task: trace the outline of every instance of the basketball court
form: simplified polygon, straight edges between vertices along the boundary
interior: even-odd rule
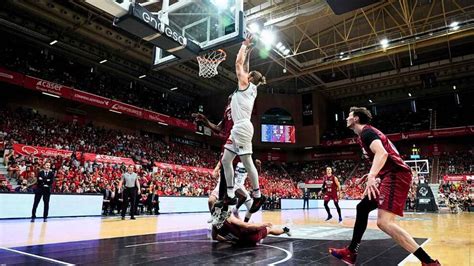
[[[276,265],[345,265],[328,254],[328,247],[347,245],[350,240],[355,216],[354,211],[343,209],[344,222],[340,225],[335,221],[324,222],[326,213],[323,209],[302,210],[263,211],[252,218],[253,222],[265,221],[278,225],[289,225],[292,229],[293,236],[267,237],[259,246],[248,248],[234,247],[229,244],[216,242],[211,239],[209,227],[206,221],[209,217],[206,213],[188,214],[165,214],[155,217],[140,217],[135,221],[128,220],[122,221],[119,217],[107,218],[65,218],[51,219],[46,223],[31,223],[27,220],[1,220],[0,258],[3,264],[67,265],[74,264],[127,264],[182,265],[227,264]],[[472,228],[459,226],[462,224],[467,225],[474,223],[474,216],[468,212],[457,215],[443,214],[407,213],[404,217],[399,219],[399,224],[406,228],[429,253],[443,259],[443,265],[474,265],[474,259],[472,255],[474,234]],[[369,227],[362,243],[357,265],[420,265],[416,258],[405,251],[376,227],[374,214],[369,219]]]

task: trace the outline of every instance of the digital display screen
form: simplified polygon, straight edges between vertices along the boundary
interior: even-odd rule
[[[262,142],[281,143],[295,143],[295,127],[291,125],[278,125],[262,124],[262,131],[261,138]]]

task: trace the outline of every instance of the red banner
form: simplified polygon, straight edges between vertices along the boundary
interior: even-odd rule
[[[312,180],[308,180],[304,183],[309,184],[323,184],[323,180],[321,179],[310,179]]]
[[[28,155],[50,157],[54,157],[58,156],[65,157],[71,157],[73,151],[66,150],[62,150],[51,148],[36,146],[32,146],[20,144],[13,144],[14,153],[27,156]],[[120,164],[124,163],[127,165],[135,165],[134,161],[130,158],[117,157],[113,156],[95,154],[91,153],[84,153],[84,161],[95,161],[99,163],[105,163]],[[77,152],[76,155],[81,158],[81,153]]]
[[[112,100],[107,98],[86,92],[74,89],[73,88],[70,99],[74,101],[80,102],[86,104],[108,109],[110,108],[112,104]]]
[[[314,152],[312,155],[312,158],[319,160],[332,159],[342,160],[347,159],[354,159],[358,156],[356,152],[349,151],[347,152],[341,152],[327,153],[323,154]]]
[[[391,141],[395,142],[400,140],[415,139],[422,139],[444,137],[450,137],[463,136],[474,135],[474,126],[467,126],[463,127],[447,128],[439,129],[422,131],[406,132],[391,134],[386,135]],[[323,146],[344,146],[357,144],[356,138],[348,138],[340,140],[332,140],[322,141],[321,144]]]
[[[170,169],[174,171],[191,171],[203,173],[212,173],[213,169],[203,168],[198,167],[186,166],[172,164],[156,162],[154,163],[158,168],[165,169]]]
[[[283,152],[271,151],[266,153],[266,157],[262,158],[263,160],[268,161],[273,161],[286,162],[287,160],[287,154]]]
[[[90,153],[84,153],[84,157],[83,160],[86,161],[95,161],[99,163],[117,164],[121,164],[123,163],[126,165],[135,165],[134,161],[130,158],[119,157],[106,155],[102,155]]]
[[[13,72],[6,69],[0,67],[0,81],[1,81],[17,85],[22,86],[24,81],[24,75],[19,73]]]
[[[72,151],[66,150],[62,150],[44,147],[34,146],[25,145],[21,144],[13,144],[13,149],[16,154],[20,154],[25,156],[29,155],[38,156],[55,157],[58,156],[67,157],[71,157],[72,153]]]
[[[24,83],[24,87],[29,89],[41,91],[43,92],[52,94],[63,97],[68,98],[72,92],[72,89],[66,86],[48,81],[29,76],[25,76]]]
[[[170,118],[169,116],[151,111],[147,110],[143,110],[143,119],[144,119],[155,122],[169,124],[168,121]]]
[[[124,114],[141,118],[143,117],[143,111],[144,109],[131,105],[116,101],[112,101],[112,104],[110,108],[112,110],[114,110]]]
[[[445,175],[443,178],[444,181],[461,181],[474,180],[474,175]]]

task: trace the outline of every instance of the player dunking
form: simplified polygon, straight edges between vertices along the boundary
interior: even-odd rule
[[[339,223],[343,222],[342,221],[341,211],[339,206],[338,203],[339,198],[338,193],[340,189],[340,185],[338,179],[332,173],[332,168],[330,167],[326,167],[326,174],[323,178],[323,185],[321,191],[324,192],[324,206],[328,215],[326,221],[332,219],[332,215],[328,206],[328,202],[332,199],[337,210],[339,217]]]
[[[329,251],[332,255],[348,264],[355,264],[361,239],[367,227],[369,213],[378,207],[377,226],[383,231],[389,235],[401,246],[409,252],[414,254],[422,263],[422,265],[441,265],[437,260],[435,261],[419,246],[409,234],[395,222],[396,215],[403,216],[403,210],[406,201],[412,178],[410,169],[401,158],[398,152],[390,140],[381,132],[377,129],[369,125],[372,118],[370,111],[362,107],[351,107],[347,122],[347,127],[351,129],[359,136],[358,141],[361,146],[364,153],[373,161],[367,179],[367,185],[364,194],[365,196],[357,206],[356,218],[353,235],[351,243],[348,247],[340,249],[330,248]],[[380,181],[380,186],[378,189],[379,179]]]
[[[209,121],[207,117],[202,114],[198,113],[193,113],[192,115],[196,121],[201,121],[212,130],[217,133],[222,133],[227,141],[228,137],[229,138],[234,124],[232,119],[231,110],[231,101],[232,95],[230,95],[221,121],[217,125]],[[227,187],[226,182],[224,170],[221,161],[225,148],[224,149],[225,142],[222,147],[222,151],[219,157],[219,160],[213,172],[213,177],[219,178],[218,185],[218,191],[214,190],[209,197],[214,196],[218,197],[218,200],[222,201],[226,192]],[[244,66],[244,70],[248,72],[249,68],[249,63],[250,55],[254,47],[247,47],[246,55],[247,53],[246,61]],[[208,207],[211,208],[211,206]]]
[[[253,125],[250,120],[255,100],[257,96],[257,87],[261,84],[265,84],[265,79],[259,71],[247,71],[244,66],[247,51],[247,47],[251,45],[252,38],[249,34],[243,43],[237,55],[236,62],[236,73],[238,80],[238,89],[232,94],[231,105],[231,113],[234,124],[232,128],[230,136],[226,142],[223,156],[221,160],[224,170],[227,188],[227,196],[224,201],[224,205],[234,205],[238,202],[234,192],[234,172],[232,163],[237,154],[248,173],[249,178],[252,186],[254,200],[249,212],[253,213],[259,210],[266,198],[261,194],[259,186],[258,173],[256,168],[252,160],[252,141],[254,130]]]

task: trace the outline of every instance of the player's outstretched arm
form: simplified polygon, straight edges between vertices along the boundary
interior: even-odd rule
[[[238,79],[239,85],[239,89],[245,90],[248,85],[248,71],[245,71],[245,67],[244,67],[246,55],[247,53],[247,49],[250,45],[252,40],[252,35],[248,34],[246,38],[241,47],[237,55],[235,64],[236,68],[236,74]]]
[[[195,121],[201,121],[208,127],[212,130],[216,132],[220,132],[222,129],[222,121],[218,124],[217,125],[211,122],[205,115],[198,113],[192,113],[192,117],[195,118]]]

